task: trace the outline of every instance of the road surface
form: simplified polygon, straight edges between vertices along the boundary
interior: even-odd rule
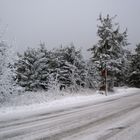
[[[12,120],[0,120],[0,140],[39,140],[118,140],[140,140],[140,92],[132,95],[128,95],[124,97],[118,97],[114,99],[110,99],[97,103],[88,103],[83,105],[70,108],[53,112],[39,114],[21,119],[16,118],[16,119],[12,118]]]

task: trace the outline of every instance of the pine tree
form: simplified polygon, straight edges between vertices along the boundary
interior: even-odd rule
[[[2,40],[0,43],[0,102],[2,102],[3,101],[5,97],[5,92],[4,94],[5,89],[4,91],[5,83],[6,82],[2,80],[4,80],[4,72],[6,67],[6,63],[5,58],[6,60],[6,54],[7,46]]]
[[[115,23],[113,23],[113,21],[115,17],[110,17],[108,14],[107,16],[103,18],[101,14],[98,19],[100,23],[98,26],[98,29],[97,34],[99,38],[98,43],[93,46],[90,50],[91,51],[93,56],[92,59],[93,63],[98,63],[101,65],[97,65],[97,67],[100,73],[104,71],[105,70],[107,70],[108,76],[111,82],[108,81],[108,86],[110,90],[113,87],[115,78],[117,78],[117,75],[121,72],[121,68],[123,63],[124,50],[123,47],[128,45],[127,38],[127,30],[121,33],[120,30],[119,25]]]
[[[89,88],[97,89],[98,87],[98,85],[101,80],[101,79],[98,68],[99,67],[99,63],[97,62],[94,63],[90,60],[89,60],[86,65],[86,87]]]
[[[129,76],[129,72],[131,61],[131,52],[128,50],[124,50],[124,54],[122,59],[121,62],[119,69],[120,71],[114,76],[116,76],[115,83],[116,85],[114,86],[123,86],[128,85],[128,81],[127,81]]]
[[[5,41],[1,41],[0,44],[0,76],[1,76],[4,70],[3,70],[5,63],[6,54],[7,46],[4,42]]]
[[[130,74],[128,80],[130,81],[128,81],[130,86],[140,88],[140,45],[139,43],[136,47],[135,52],[136,50],[136,54],[132,55],[132,61],[130,67]]]
[[[4,100],[8,100],[9,96],[14,93],[16,93],[15,84],[13,77],[14,77],[12,70],[12,56],[13,58],[12,53],[13,55],[12,50],[12,48],[3,41],[1,41],[0,44],[0,101],[3,102]]]
[[[59,84],[60,89],[65,88],[70,88],[76,90],[78,90],[78,88],[85,85],[85,77],[84,73],[85,67],[83,59],[80,51],[77,51],[74,46],[74,45],[69,46],[71,47],[62,47],[62,46],[58,49],[54,51],[54,58],[51,60],[54,60],[55,65],[55,69],[53,66],[54,73],[52,74],[55,75],[55,78],[57,82],[57,84]]]
[[[15,64],[16,70],[16,76],[17,82],[20,86],[25,87],[26,90],[31,90],[43,89],[47,90],[48,89],[49,75],[49,70],[48,66],[49,60],[49,53],[43,46],[36,50],[34,49],[29,49],[22,55],[18,55],[19,59]]]

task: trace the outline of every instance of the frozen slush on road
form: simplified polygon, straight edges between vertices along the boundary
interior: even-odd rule
[[[0,110],[0,139],[5,140],[9,139],[12,140],[18,140],[20,139],[31,140],[37,139],[56,140],[114,140],[118,139],[118,140],[122,139],[131,140],[139,140],[140,136],[139,131],[140,133],[140,89],[133,89],[127,88],[129,89],[117,89],[115,94],[107,96],[99,95],[95,93],[94,95],[80,96],[65,97],[57,100],[46,103],[38,104],[34,104],[26,106],[16,107],[12,111],[13,107],[6,111],[2,111],[4,108]]]

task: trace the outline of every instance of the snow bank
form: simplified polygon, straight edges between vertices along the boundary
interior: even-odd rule
[[[75,106],[79,106],[91,103],[97,103],[108,100],[118,98],[125,96],[127,96],[130,94],[137,93],[139,92],[140,94],[140,89],[133,88],[129,88],[123,87],[125,88],[115,88],[115,92],[113,93],[109,93],[109,96],[105,96],[103,95],[98,93],[98,91],[84,90],[78,93],[74,93],[62,92],[61,93],[55,92],[50,92],[52,93],[46,92],[42,92],[34,93],[34,92],[26,94],[21,95],[14,98],[8,103],[4,106],[0,108],[0,121],[2,118],[6,119],[6,117],[10,116],[10,119],[17,117],[19,117],[18,118],[23,116],[25,117],[30,116],[41,113],[45,112],[45,113],[54,111],[59,110],[71,108]],[[14,106],[13,104],[14,102]]]

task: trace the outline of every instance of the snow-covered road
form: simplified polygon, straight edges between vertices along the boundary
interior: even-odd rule
[[[127,95],[119,98],[119,97],[102,101],[97,103],[91,102],[84,104],[79,105],[81,106],[74,106],[70,108],[64,109],[60,109],[56,111],[52,111],[44,113],[38,113],[32,116],[17,118],[8,119],[4,118],[0,120],[0,140],[8,140],[6,139],[15,140],[45,140],[97,140],[140,140],[140,94],[138,93]]]

